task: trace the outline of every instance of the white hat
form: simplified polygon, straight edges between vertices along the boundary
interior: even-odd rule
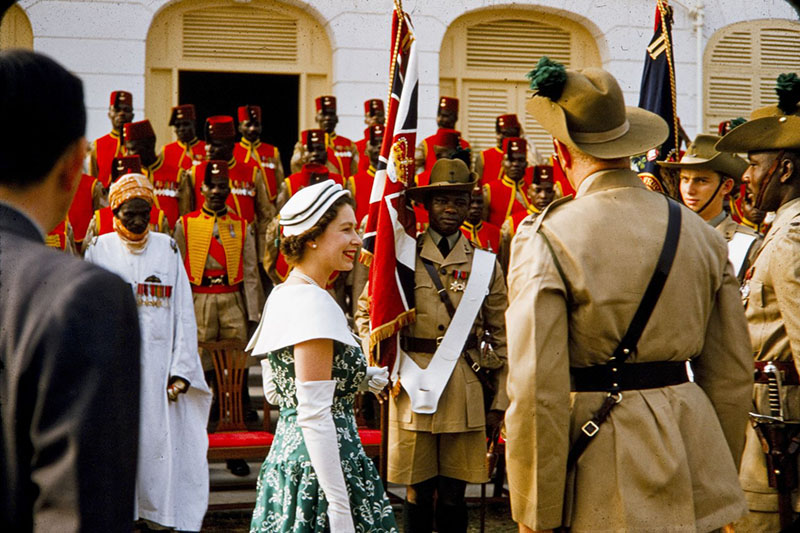
[[[279,223],[283,228],[283,235],[288,237],[302,234],[312,228],[333,203],[339,198],[350,193],[332,179],[306,187],[294,194],[281,209]]]

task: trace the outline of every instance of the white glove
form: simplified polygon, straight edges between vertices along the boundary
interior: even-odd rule
[[[268,403],[272,405],[278,405],[280,396],[277,391],[274,382],[270,363],[268,359],[265,358],[261,360],[262,374],[262,384],[264,395]]]
[[[366,370],[366,374],[359,386],[359,391],[363,391],[370,390],[373,394],[378,395],[382,392],[389,382],[389,374],[388,367],[378,367],[368,366]]]
[[[333,380],[304,382],[296,381],[297,393],[297,422],[301,430],[311,462],[328,503],[327,513],[332,533],[356,533],[349,503],[349,498],[340,459],[336,430],[331,410],[336,382]]]

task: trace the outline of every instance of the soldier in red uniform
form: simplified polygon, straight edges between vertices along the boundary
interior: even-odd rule
[[[172,108],[169,123],[174,129],[177,140],[165,145],[162,150],[162,156],[166,165],[186,170],[199,163],[205,159],[206,153],[205,142],[198,139],[196,135],[196,117],[194,104],[183,104]]]
[[[206,121],[205,130],[208,156],[208,160],[220,160],[228,162],[228,174],[230,181],[230,193],[227,198],[228,206],[241,218],[255,227],[259,258],[263,255],[263,246],[266,229],[276,213],[274,204],[269,200],[265,180],[259,164],[252,160],[248,163],[238,162],[233,156],[236,137],[233,118],[229,116],[211,116]],[[183,214],[195,211],[203,205],[204,197],[202,192],[203,178],[207,161],[190,169],[188,179],[184,182],[179,195],[180,212]]]
[[[368,156],[365,151],[370,137],[370,128],[374,125],[379,125],[383,126],[385,122],[385,113],[383,101],[379,99],[369,99],[364,102],[364,108],[365,116],[364,121],[367,126],[364,131],[364,136],[361,140],[354,142],[359,155],[358,164],[358,172],[367,170],[371,164]]]
[[[74,256],[78,254],[78,249],[76,245],[72,226],[67,218],[58,225],[45,236],[45,244],[50,247],[58,249]]]
[[[110,184],[110,172],[112,159],[121,155],[125,155],[124,143],[122,139],[124,125],[132,121],[134,116],[132,94],[126,91],[113,91],[110,96],[110,104],[108,115],[112,125],[111,132],[93,141],[90,152],[89,173],[98,179],[107,191]]]
[[[496,254],[500,246],[500,228],[482,220],[485,209],[484,200],[481,186],[477,185],[472,191],[469,209],[467,216],[460,229],[463,235],[475,246]]]
[[[96,237],[114,231],[113,223],[114,214],[106,201],[104,207],[94,211],[88,224],[84,239],[79,250],[82,255]],[[138,155],[129,155],[115,158],[112,162],[110,179],[112,184],[125,174],[143,174],[141,160]],[[165,214],[155,203],[151,206],[149,226],[150,230],[170,235],[171,229]]]
[[[438,129],[435,134],[426,138],[416,147],[415,158],[416,171],[418,174],[425,171],[430,171],[437,158],[433,147],[436,140],[445,132],[454,132],[459,135],[459,145],[464,149],[469,148],[470,144],[460,136],[460,132],[454,129],[458,119],[459,101],[457,98],[447,97],[441,97],[440,100],[436,118]]]
[[[538,165],[532,168],[532,183],[526,189],[528,207],[526,211],[517,211],[507,217],[500,230],[500,248],[498,254],[498,261],[506,272],[510,255],[510,243],[522,221],[529,216],[536,217],[555,199],[556,193],[553,175],[553,167],[548,165]]]
[[[316,120],[319,128],[325,132],[325,145],[327,149],[327,165],[331,172],[337,174],[348,177],[356,173],[358,169],[358,153],[355,145],[350,139],[335,134],[335,128],[338,123],[338,117],[336,109],[336,98],[332,96],[322,96],[315,100],[316,112]],[[297,142],[291,160],[291,169],[293,173],[298,172],[307,159],[303,142]]]
[[[346,184],[343,176],[330,170],[331,166],[327,165],[329,152],[325,145],[326,132],[321,129],[311,129],[301,132],[301,148],[306,155],[305,162],[298,171],[285,178],[279,186],[279,191],[276,205],[279,210],[293,194],[305,186],[327,179],[332,179],[345,188]]]
[[[155,196],[155,206],[163,211],[166,215],[170,228],[174,228],[179,216],[178,195],[181,185],[181,181],[184,177],[182,169],[168,164],[164,159],[163,153],[158,155],[155,150],[156,142],[155,133],[149,121],[145,120],[126,124],[124,129],[126,150],[128,154],[140,156],[142,168],[141,173],[147,176],[154,188]]]
[[[502,226],[506,218],[519,211],[525,212],[532,207],[527,195],[527,189],[532,179],[532,169],[528,171],[527,152],[527,143],[524,139],[517,137],[504,139],[504,172],[500,179],[491,182],[483,186],[484,199],[488,207],[487,221],[497,226]]]
[[[87,174],[83,174],[68,212],[68,219],[73,231],[74,241],[76,250],[81,250],[89,224],[95,211],[100,209],[108,205],[107,199],[104,188],[98,179]]]
[[[480,185],[482,186],[501,177],[503,172],[503,143],[504,139],[512,137],[521,137],[521,126],[516,114],[507,114],[496,117],[496,130],[497,146],[484,150],[476,156],[473,166],[474,172],[478,175]]]
[[[363,160],[368,163],[367,169],[359,172],[348,179],[348,187],[356,204],[355,214],[356,214],[357,225],[361,225],[363,219],[367,214],[369,210],[370,196],[377,165],[385,130],[383,124],[376,124],[369,127],[366,147]]]
[[[258,163],[264,176],[268,197],[271,202],[275,202],[278,184],[284,180],[284,172],[278,147],[261,141],[260,136],[262,132],[261,107],[256,105],[246,105],[238,108],[238,128],[242,138],[239,143],[235,145],[233,155],[238,162],[244,164]]]

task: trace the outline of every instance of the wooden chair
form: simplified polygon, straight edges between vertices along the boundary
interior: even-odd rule
[[[242,392],[245,376],[245,371],[249,365],[249,355],[244,349],[246,344],[239,340],[223,340],[212,342],[200,342],[199,348],[210,353],[214,366],[216,381],[214,392],[219,408],[219,421],[214,432],[209,434],[209,447],[208,456],[209,460],[233,459],[264,459],[269,451],[274,435],[268,431],[250,431],[245,424],[242,400]],[[269,427],[269,406],[265,403],[264,422],[265,429]]]

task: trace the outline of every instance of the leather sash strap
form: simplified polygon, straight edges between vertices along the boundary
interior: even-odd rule
[[[435,353],[438,347],[442,341],[444,337],[438,337],[434,339],[430,338],[424,338],[401,336],[400,345],[404,351],[409,352]],[[478,338],[473,334],[469,334],[464,345],[463,350],[478,348]]]
[[[666,235],[656,266],[642,299],[625,334],[608,361],[603,367],[608,376],[612,376],[607,385],[608,394],[601,407],[592,418],[581,426],[581,432],[569,452],[567,463],[568,471],[572,469],[581,455],[609,416],[611,411],[622,399],[620,381],[613,378],[620,374],[624,363],[637,348],[638,342],[657,303],[672,266],[679,242],[681,222],[681,210],[678,203],[666,197],[668,204],[668,219]],[[635,383],[630,388],[635,390]],[[631,371],[623,370],[623,374]]]
[[[581,368],[571,367],[570,372],[573,378],[573,392],[607,391],[610,383],[616,382],[620,391],[650,389],[682,384],[689,381],[686,365],[686,361],[658,361],[654,362],[629,364],[622,365],[614,372],[606,365],[598,365]]]
[[[461,300],[447,329],[427,368],[422,369],[401,348],[398,374],[402,385],[410,396],[412,412],[429,415],[436,411],[440,397],[456,365],[487,292],[494,271],[495,255],[476,248],[473,256],[471,273]]]

